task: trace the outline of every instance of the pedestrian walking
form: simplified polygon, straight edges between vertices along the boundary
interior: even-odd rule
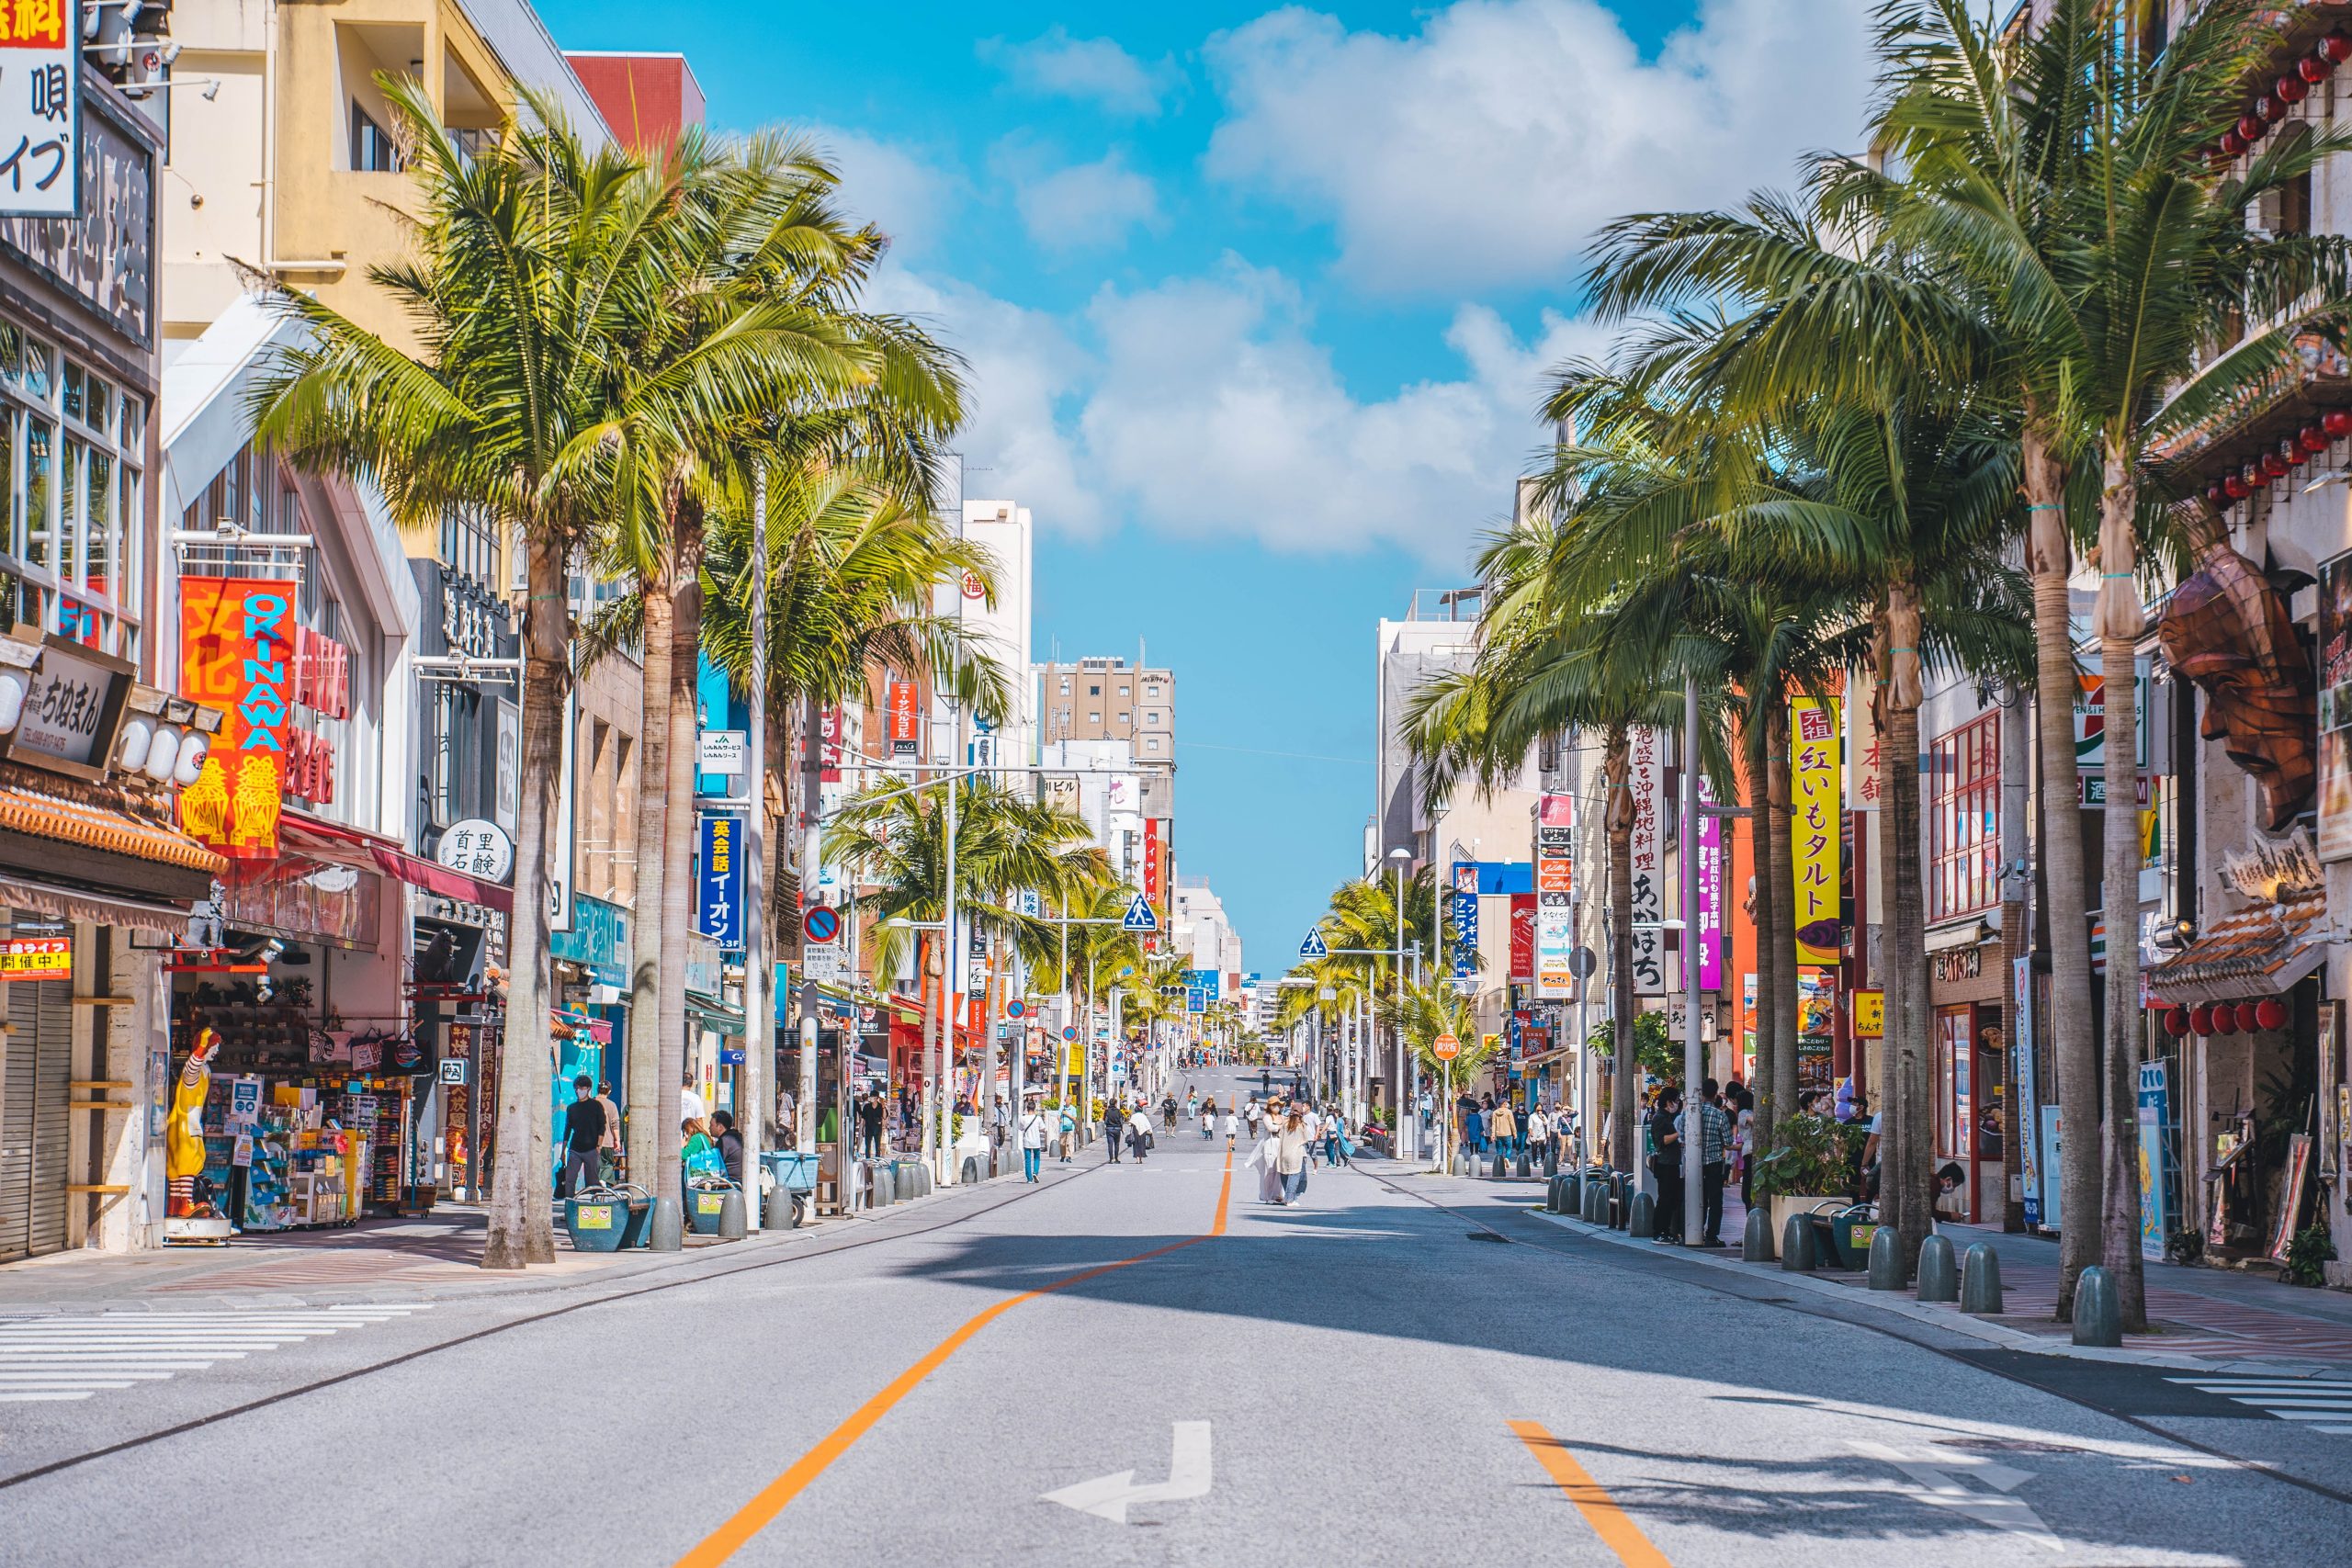
[[[561,1199],[598,1184],[600,1179],[598,1152],[605,1133],[605,1114],[602,1105],[594,1096],[594,1080],[584,1073],[574,1079],[575,1101],[565,1110],[565,1156],[557,1196]]]
[[[1223,1128],[1229,1156],[1234,1150],[1239,1128],[1239,1119],[1229,1104],[1223,1117]]]
[[[867,1158],[879,1158],[882,1151],[883,1129],[886,1109],[883,1096],[877,1092],[867,1094],[859,1103],[858,1122],[863,1150]]]
[[[1031,1100],[1024,1109],[1020,1124],[1020,1143],[1022,1150],[1024,1183],[1037,1183],[1040,1179],[1040,1168],[1046,1134],[1046,1120],[1036,1101]]]
[[[1131,1151],[1138,1163],[1148,1156],[1152,1136],[1148,1109],[1139,1103],[1129,1116],[1127,1125]]]
[[[1253,1096],[1249,1099],[1243,1110],[1243,1117],[1253,1142],[1258,1136],[1263,1115],[1262,1110],[1257,1098]]]
[[[1125,1117],[1123,1108],[1114,1100],[1107,1104],[1102,1115],[1107,1148],[1107,1163],[1120,1163],[1122,1138]]]
[[[1294,1108],[1285,1119],[1275,1140],[1276,1147],[1275,1161],[1282,1185],[1280,1203],[1286,1206],[1297,1202],[1305,1190],[1309,1145],[1303,1114]]]
[[[1248,1164],[1258,1171],[1260,1201],[1271,1204],[1279,1204],[1283,1199],[1282,1179],[1277,1165],[1278,1141],[1270,1126],[1255,1143]]]
[[[1077,1126],[1076,1115],[1070,1106],[1066,1103],[1059,1108],[1058,1116],[1059,1144],[1059,1162],[1065,1164],[1072,1163],[1076,1139]]]
[[[1335,1112],[1327,1115],[1325,1129],[1325,1154],[1327,1166],[1335,1167],[1346,1163],[1345,1147],[1346,1141],[1344,1120]]]
[[[1527,1114],[1524,1130],[1524,1139],[1531,1159],[1541,1162],[1551,1143],[1551,1122],[1540,1107],[1532,1105]]]
[[[1216,1109],[1213,1096],[1203,1099],[1198,1108],[1198,1118],[1203,1140],[1206,1141],[1213,1137],[1216,1116]]]
[[[1506,1096],[1492,1111],[1492,1135],[1498,1156],[1508,1159],[1516,1155],[1518,1124],[1510,1099]]]
[[[605,1128],[598,1147],[599,1179],[608,1184],[618,1178],[622,1157],[621,1118],[608,1082],[599,1082],[596,1099],[605,1116]]]

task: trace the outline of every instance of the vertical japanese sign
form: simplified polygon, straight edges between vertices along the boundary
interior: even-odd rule
[[[742,911],[743,867],[739,844],[743,820],[730,816],[712,814],[700,818],[698,896],[695,919],[695,932],[715,942],[721,949],[740,949],[742,945]]]
[[[1542,999],[1566,999],[1574,983],[1568,962],[1574,944],[1574,927],[1572,915],[1573,797],[1564,794],[1545,794],[1539,802],[1536,814],[1534,860],[1535,878],[1532,968],[1536,996]]]
[[[1723,819],[1702,809],[1698,817],[1697,915],[1700,989],[1719,992],[1724,986],[1722,886],[1723,882]],[[1698,781],[1698,800],[1702,808],[1714,804],[1712,784],[1702,777]]]
[[[1509,979],[1513,983],[1532,984],[1535,975],[1536,930],[1537,919],[1536,896],[1532,893],[1510,895],[1510,919]]]
[[[2017,1103],[2015,1112],[2019,1129],[2020,1188],[2024,1221],[2029,1226],[2042,1224],[2041,1170],[2036,1130],[2039,1121],[2034,1034],[2032,960],[2022,956],[2013,962],[2010,1025]]]
[[[1478,943],[1478,916],[1477,869],[1475,863],[1458,863],[1453,867],[1452,974],[1456,980],[1469,979],[1474,973]]]
[[[919,694],[914,683],[891,681],[888,688],[888,722],[890,754],[893,758],[915,758],[919,751]]]
[[[9,0],[0,6],[0,215],[73,219],[80,215],[81,108],[78,51],[81,35],[80,0]]]
[[[1858,677],[1848,693],[1845,712],[1848,730],[1846,796],[1849,809],[1858,813],[1877,811],[1883,796],[1882,739],[1877,728],[1873,697],[1874,682],[1869,675]]]
[[[1143,821],[1142,888],[1147,903],[1157,908],[1161,901],[1160,824],[1157,818],[1145,818]]]
[[[1794,893],[1793,919],[1798,964],[1833,964],[1838,962],[1843,935],[1839,890],[1842,868],[1842,812],[1838,700],[1798,697],[1791,703],[1792,847]]]
[[[290,580],[183,577],[179,581],[181,606],[181,694],[227,713],[194,784],[182,791],[177,803],[181,822],[189,833],[233,859],[266,860],[277,857],[294,667],[291,612],[299,584]],[[5,57],[0,57],[0,91],[6,91]]]
[[[828,704],[820,707],[819,716],[820,734],[820,783],[824,784],[842,783],[845,736],[845,717],[842,706],[838,704]]]
[[[1664,919],[1664,870],[1661,834],[1665,775],[1659,733],[1647,726],[1631,730],[1629,781],[1634,815],[1631,852],[1631,917],[1634,929],[1629,934],[1635,995],[1663,996],[1668,984],[1663,935],[1658,924]]]
[[[2320,750],[2317,852],[2324,863],[2352,858],[2352,554],[2322,563],[2318,589],[2318,731]]]

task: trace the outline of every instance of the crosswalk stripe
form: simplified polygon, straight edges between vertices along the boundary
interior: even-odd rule
[[[397,1322],[430,1306],[422,1303],[294,1310],[170,1312],[110,1312],[77,1317],[28,1316],[0,1319],[0,1404],[84,1401],[98,1392],[118,1392],[281,1348],[312,1343],[348,1329]]]
[[[2352,1425],[2344,1424],[2352,1414],[2352,1381],[2251,1376],[2242,1377],[2172,1377],[2167,1382],[2211,1394],[2278,1420],[2305,1424],[2302,1429],[2327,1435],[2352,1435]]]

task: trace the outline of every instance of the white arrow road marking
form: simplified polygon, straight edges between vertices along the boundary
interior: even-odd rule
[[[2021,1536],[2053,1551],[2064,1551],[2064,1544],[2024,1500],[2006,1495],[2033,1478],[2032,1474],[1986,1458],[1939,1453],[1923,1459],[1879,1443],[1854,1439],[1853,1448],[1904,1472],[1918,1489],[1911,1495],[1928,1506],[1945,1508],[1994,1528]],[[1988,1494],[1962,1483],[1963,1475],[1992,1490]]]
[[[1040,1500],[1050,1501],[1122,1525],[1128,1524],[1127,1509],[1136,1504],[1194,1500],[1208,1495],[1212,1483],[1211,1423],[1204,1421],[1180,1421],[1173,1423],[1171,1464],[1168,1482],[1136,1485],[1133,1470],[1101,1476],[1043,1495]]]

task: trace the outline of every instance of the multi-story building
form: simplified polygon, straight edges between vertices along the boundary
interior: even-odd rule
[[[1139,649],[1136,661],[1106,656],[1042,663],[1035,668],[1036,706],[1046,761],[1091,756],[1133,773],[1120,775],[1132,789],[1133,840],[1105,836],[1102,842],[1127,880],[1163,908],[1172,883],[1175,839],[1174,812],[1176,683],[1172,670],[1147,665]],[[1076,789],[1080,780],[1056,781],[1048,774],[1046,788]]]
[[[1398,848],[1407,851],[1415,864],[1427,864],[1436,857],[1432,818],[1424,797],[1421,772],[1414,759],[1406,728],[1407,705],[1415,690],[1443,673],[1466,670],[1475,660],[1482,595],[1476,587],[1415,592],[1401,620],[1380,619],[1376,627],[1374,673],[1374,795],[1364,844],[1365,874],[1370,875]]]
[[[1245,965],[1242,942],[1206,876],[1189,876],[1178,878],[1171,898],[1170,950],[1187,957],[1190,970],[1216,976],[1211,998],[1238,998]]]

